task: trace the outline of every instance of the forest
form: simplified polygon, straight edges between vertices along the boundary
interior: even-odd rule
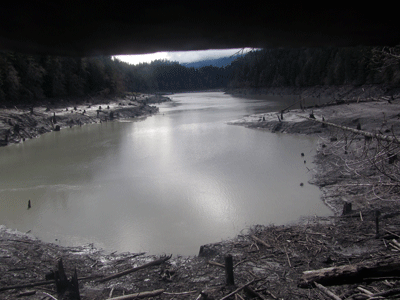
[[[206,66],[199,68],[187,67],[175,62],[164,60],[157,60],[150,63],[142,63],[138,65],[130,65],[108,56],[90,57],[69,57],[41,56],[10,52],[0,52],[0,104],[5,105],[25,104],[31,105],[47,99],[54,101],[63,97],[106,96],[120,96],[127,92],[168,92],[195,91],[219,88],[262,88],[286,86],[305,87],[319,85],[350,85],[379,84],[391,89],[400,86],[400,46],[392,47],[363,47],[334,48],[264,49],[250,52],[243,56],[238,57],[225,67]]]
[[[361,86],[367,84],[376,84],[385,85],[388,89],[400,86],[400,47],[364,47],[331,48],[275,49],[265,49],[255,52],[251,52],[231,63],[232,73],[228,84],[229,88],[258,87],[270,87],[291,86],[302,87],[322,85],[334,86],[347,85]]]

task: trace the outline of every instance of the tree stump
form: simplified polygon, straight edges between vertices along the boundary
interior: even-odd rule
[[[20,128],[19,124],[15,124],[13,129],[15,133],[17,133],[18,134],[20,130]]]
[[[56,285],[57,292],[60,300],[81,300],[80,296],[79,289],[77,272],[75,267],[74,274],[70,280],[67,279],[63,265],[62,258],[60,258],[57,263],[56,270],[54,273],[54,277]]]
[[[234,285],[234,281],[233,264],[233,260],[232,255],[228,254],[225,258],[225,267],[226,281],[226,285]]]
[[[344,215],[348,214],[352,212],[352,203],[348,202],[344,202],[343,210],[342,215]]]

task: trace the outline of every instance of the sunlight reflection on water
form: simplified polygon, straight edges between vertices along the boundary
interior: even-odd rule
[[[306,168],[313,169],[311,163],[317,139],[311,137],[276,134],[229,125],[225,122],[262,110],[276,109],[283,105],[271,100],[234,97],[220,93],[173,94],[173,102],[160,105],[160,114],[139,122],[115,122],[73,128],[47,134],[37,139],[0,149],[0,223],[24,231],[32,230],[33,234],[46,241],[70,245],[91,243],[109,250],[190,255],[197,254],[200,245],[235,236],[245,227],[257,224],[282,224],[294,221],[303,215],[331,215],[330,210],[319,200],[320,190],[306,182],[311,178]],[[307,165],[304,164],[301,152],[306,153]],[[32,200],[32,209],[27,209],[27,200]]]

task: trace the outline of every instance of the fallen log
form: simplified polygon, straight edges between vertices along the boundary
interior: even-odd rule
[[[121,296],[112,298],[107,299],[109,300],[127,300],[144,298],[149,297],[154,297],[163,293],[164,291],[164,289],[160,289],[158,290],[141,292],[128,295]]]
[[[396,144],[400,144],[400,140],[396,138],[398,137],[393,136],[389,136],[381,134],[368,132],[366,131],[360,130],[345,126],[339,125],[337,124],[324,121],[299,115],[299,117],[304,118],[311,121],[317,122],[334,127],[339,128],[343,130],[353,132],[353,133],[362,135],[369,138],[375,138],[379,140],[396,143]]]
[[[170,256],[166,256],[159,259],[146,264],[142,265],[138,267],[131,268],[127,270],[108,276],[98,280],[95,282],[103,282],[116,278],[135,272],[139,270],[144,269],[148,267],[159,265],[170,259],[172,256],[171,254]]]
[[[0,292],[3,291],[14,289],[30,288],[40,286],[54,284],[57,282],[54,280],[44,280],[46,281],[41,281],[23,284],[14,285],[8,286],[0,287]],[[93,276],[78,278],[78,281],[85,280],[89,280],[99,278],[99,277],[103,277],[103,275],[97,275]]]
[[[299,281],[298,286],[302,288],[311,288],[313,283],[319,283],[327,286],[362,282],[367,279],[372,277],[389,276],[396,276],[400,275],[400,256],[397,255],[390,257],[377,261],[377,260],[366,261],[354,264],[327,268],[317,270],[305,271]]]

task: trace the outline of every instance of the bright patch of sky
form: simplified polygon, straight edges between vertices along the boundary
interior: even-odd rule
[[[222,50],[210,50],[188,51],[160,52],[147,54],[137,55],[123,55],[113,56],[116,58],[127,63],[136,65],[137,64],[146,62],[149,63],[152,61],[161,59],[162,60],[177,61],[180,63],[185,63],[217,58],[231,56],[243,49],[224,49]],[[244,48],[243,51],[244,53],[248,52],[252,50],[252,48]]]

